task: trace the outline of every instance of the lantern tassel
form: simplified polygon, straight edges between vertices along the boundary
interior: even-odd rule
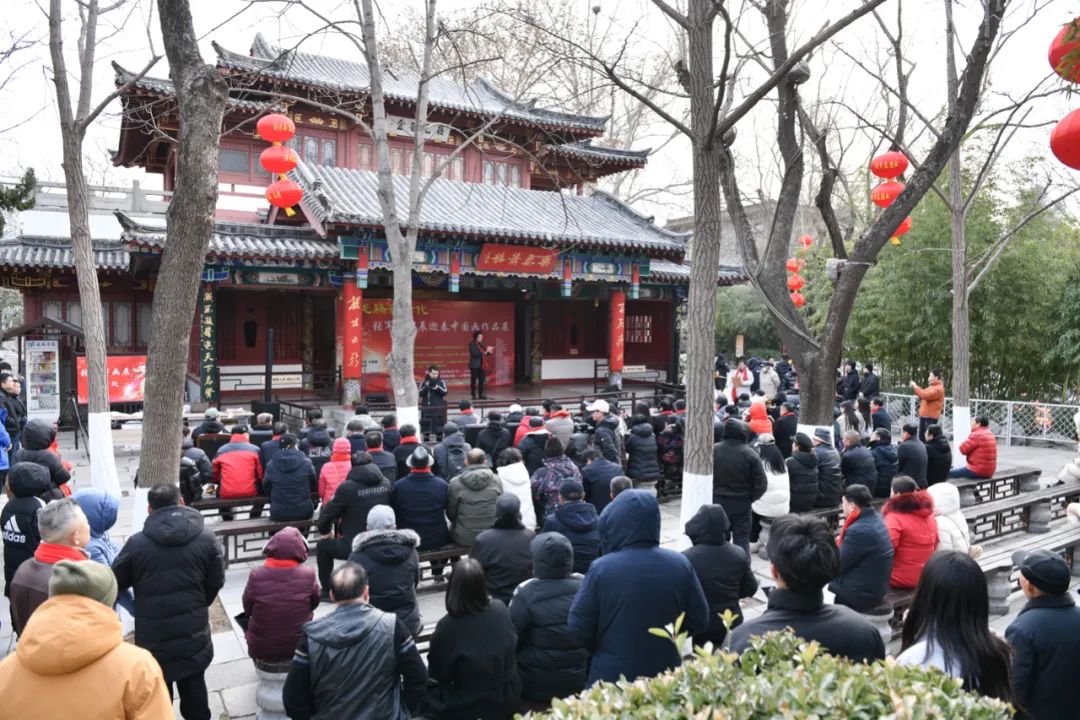
[[[285,208],[284,210],[287,216],[290,217],[294,216],[296,213],[291,206],[290,208]]]

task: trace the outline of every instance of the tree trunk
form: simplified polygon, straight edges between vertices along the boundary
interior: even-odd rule
[[[687,418],[680,520],[684,525],[703,504],[712,503],[714,390],[713,380],[716,321],[716,291],[720,253],[722,210],[720,195],[720,160],[717,147],[708,136],[714,115],[712,22],[708,18],[712,4],[707,0],[689,0],[688,50],[691,129],[694,134],[693,150],[694,228],[686,328],[688,341],[686,375]]]
[[[99,285],[89,226],[88,198],[82,156],[84,128],[73,110],[63,52],[61,0],[51,0],[48,19],[51,57],[59,111],[62,145],[62,163],[65,177],[70,233],[82,313],[88,378],[88,417],[90,469],[90,485],[118,496],[120,491],[115,462],[111,429],[105,331]],[[97,23],[96,2],[87,14],[82,32],[91,50],[89,54],[82,52],[80,104],[84,95],[88,97],[93,63],[92,45],[95,40],[89,25]]]
[[[176,482],[180,459],[180,430],[191,326],[200,297],[199,281],[213,230],[217,195],[219,139],[227,96],[227,84],[213,66],[203,64],[187,0],[158,0],[160,23],[180,113],[175,184],[167,215],[167,237],[158,272],[152,307],[152,325],[146,376],[142,446],[140,458],[139,488]]]

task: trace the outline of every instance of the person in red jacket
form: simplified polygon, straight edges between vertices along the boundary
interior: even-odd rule
[[[332,454],[328,462],[323,465],[320,471],[318,485],[319,498],[323,505],[329,503],[336,490],[346,479],[352,467],[352,446],[348,438],[338,438],[333,441],[332,448]]]
[[[975,425],[967,439],[960,446],[960,452],[968,459],[965,467],[953,468],[949,473],[949,478],[991,478],[996,471],[997,451],[996,439],[989,428],[989,419],[985,416],[978,416],[975,420]]]
[[[256,497],[262,494],[263,467],[260,461],[259,448],[249,442],[248,427],[242,424],[234,427],[229,442],[219,449],[213,460],[214,481],[218,486],[218,497],[222,499],[230,499]],[[260,518],[264,503],[253,503],[251,518]],[[224,508],[221,513],[224,520],[232,520],[232,513]]]
[[[891,484],[892,497],[884,504],[883,517],[894,551],[893,566],[889,585],[894,588],[911,589],[917,586],[923,567],[937,548],[938,542],[938,530],[936,520],[933,515],[933,498],[924,490],[919,490],[915,480],[905,475],[896,475]]]

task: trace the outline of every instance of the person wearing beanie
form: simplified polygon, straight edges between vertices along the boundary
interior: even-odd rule
[[[173,708],[158,664],[147,650],[123,641],[122,625],[112,608],[117,596],[116,578],[107,566],[92,562],[62,560],[53,565],[49,585],[49,598],[37,610],[27,624],[15,650],[0,662],[0,696],[5,716],[23,718],[81,718],[166,720],[173,718]]]
[[[248,618],[245,634],[249,655],[253,660],[271,663],[287,662],[291,657],[301,634],[302,626],[313,619],[313,611],[320,603],[319,587],[314,569],[304,564],[308,556],[307,542],[303,534],[295,527],[286,527],[274,534],[263,548],[264,564],[253,569],[249,575],[242,598],[243,609]]]
[[[1013,555],[1013,564],[1020,569],[1020,586],[1028,602],[1005,631],[1005,636],[1013,651],[1013,700],[1019,711],[1017,717],[1032,720],[1048,720],[1076,716],[1075,698],[1070,694],[1078,678],[1077,659],[1080,655],[1080,611],[1068,589],[1072,579],[1069,567],[1058,553],[1045,549],[1018,552]]]
[[[330,601],[328,589],[335,559],[343,560],[348,558],[353,549],[353,539],[367,529],[367,520],[370,510],[378,505],[390,505],[393,486],[374,463],[373,459],[366,451],[353,454],[351,467],[345,481],[338,486],[330,500],[321,507],[316,524],[321,535],[316,547],[316,559],[324,601]]]
[[[483,568],[487,589],[492,598],[509,604],[517,586],[532,576],[532,555],[530,544],[535,534],[531,528],[526,528],[522,521],[522,500],[515,494],[507,491],[497,499],[494,525],[479,534],[469,553],[470,557],[479,561]]]
[[[266,466],[262,488],[270,500],[270,519],[279,522],[308,519],[314,515],[314,506],[311,495],[316,488],[316,472],[310,459],[297,448],[298,441],[296,436],[287,432],[279,438],[280,447]]]
[[[323,505],[329,502],[337,489],[345,480],[352,468],[352,445],[347,438],[336,438],[332,444],[332,452],[330,458],[319,470],[318,487],[318,496]]]
[[[625,443],[628,458],[627,462],[626,473],[638,483],[654,483],[660,480],[661,474],[658,456],[658,447],[656,437],[652,423],[647,415],[635,415],[631,422],[630,434]]]
[[[453,543],[463,547],[471,547],[480,533],[492,527],[495,519],[495,509],[498,498],[503,494],[502,482],[488,464],[483,450],[476,449],[468,451],[466,468],[449,482],[446,513],[451,524],[450,537]]]
[[[446,481],[432,472],[433,458],[423,446],[414,450],[408,461],[409,474],[395,481],[391,504],[395,514],[397,527],[411,529],[419,535],[418,550],[423,551],[440,548],[448,544],[449,538],[445,514],[449,486]]]
[[[594,505],[584,500],[585,496],[584,488],[580,480],[571,479],[563,482],[559,489],[559,505],[554,512],[545,518],[543,526],[543,533],[556,532],[566,537],[572,545],[574,560],[573,571],[584,575],[600,553],[599,517]]]
[[[464,438],[458,425],[452,422],[447,422],[443,427],[443,438],[433,450],[434,460],[434,472],[448,481],[454,477],[464,469],[466,462],[466,455],[471,448]]]
[[[552,437],[542,417],[537,416],[531,416],[519,426],[525,431],[522,435],[520,441],[514,444],[522,456],[525,467],[531,477],[543,464],[544,452],[548,437]]]
[[[381,611],[395,615],[414,637],[418,636],[423,627],[415,590],[420,580],[420,569],[417,549],[420,541],[419,535],[411,529],[397,529],[395,511],[388,505],[376,505],[368,514],[366,531],[359,534],[354,538],[349,561],[362,566],[367,571],[370,604]]]

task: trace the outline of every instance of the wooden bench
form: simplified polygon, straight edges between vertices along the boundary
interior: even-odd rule
[[[1041,471],[1033,467],[1021,466],[1001,468],[990,478],[952,478],[947,480],[959,489],[962,507],[968,507],[975,504],[1015,496],[1021,493],[1037,490]]]
[[[428,623],[422,626],[420,633],[414,640],[419,653],[424,657],[428,654],[430,647],[430,642],[436,627],[436,623]]]
[[[972,543],[979,543],[1020,532],[1037,533],[1049,533],[1051,520],[1064,517],[1067,503],[1080,498],[1080,481],[1070,480],[1065,483],[1037,490],[965,507],[962,512],[969,525]]]
[[[433,591],[439,589],[442,583],[449,578],[450,566],[459,559],[468,555],[468,548],[455,545],[448,545],[437,549],[420,552],[419,556],[421,577],[419,591]],[[439,574],[434,573],[436,568],[440,570]]]
[[[1018,574],[1014,572],[1012,556],[1016,551],[1025,550],[1048,549],[1061,554],[1072,569],[1074,576],[1080,575],[1080,568],[1076,562],[1075,549],[1080,542],[1080,525],[1063,523],[1043,534],[1022,534],[1003,539],[993,549],[978,560],[980,566],[987,576],[989,589],[990,611],[998,615],[1006,615],[1009,610],[1009,595],[1019,587]]]
[[[295,527],[306,535],[314,526],[315,518],[293,521],[274,521],[266,517],[253,519],[226,521],[209,525],[213,533],[223,542],[225,566],[229,566],[230,562],[243,562],[261,559],[263,546],[273,534],[286,527]],[[309,550],[313,545],[313,541],[309,538]]]
[[[234,498],[224,499],[211,496],[192,502],[191,507],[199,511],[206,517],[221,517],[221,510],[232,510],[240,508],[250,508],[257,503],[261,503],[267,508],[269,504],[269,498],[265,496],[258,496],[247,498]]]

